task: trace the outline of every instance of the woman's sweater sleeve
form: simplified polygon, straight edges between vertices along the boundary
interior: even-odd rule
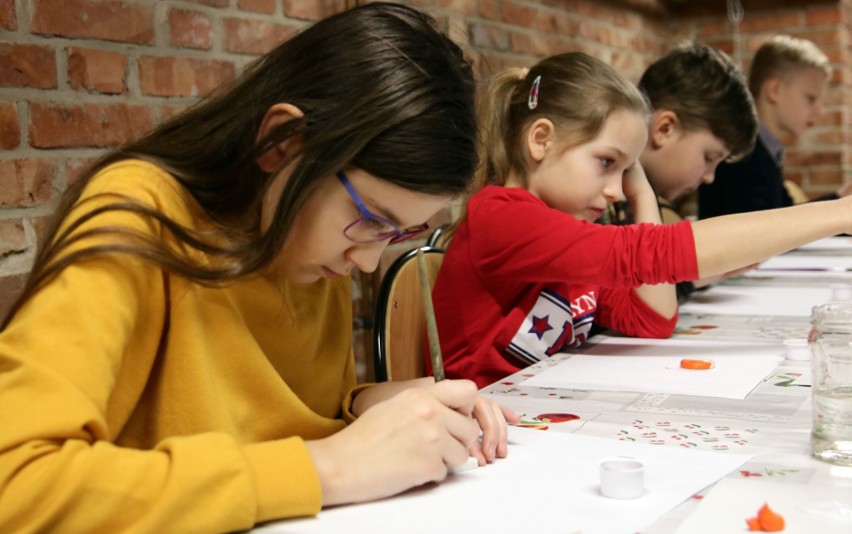
[[[268,519],[316,514],[322,505],[319,479],[303,440],[297,437],[252,444],[241,443],[231,435],[215,432],[170,437],[148,450],[118,446],[122,425],[131,411],[133,402],[158,386],[150,380],[168,312],[164,272],[148,262],[125,255],[87,259],[64,269],[19,310],[0,338],[0,532],[216,532],[242,530]],[[126,214],[111,218],[110,224],[126,225],[147,233],[157,230],[137,216]]]

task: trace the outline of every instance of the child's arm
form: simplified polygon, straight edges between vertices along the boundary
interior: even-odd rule
[[[737,214],[700,220],[692,224],[699,276],[703,278],[720,274],[761,261],[818,239],[842,233],[852,233],[852,196],[836,200],[803,204],[785,208]]]
[[[662,222],[656,196],[648,181],[645,173],[638,161],[625,175],[623,182],[623,191],[633,213],[635,223],[644,223],[661,224]],[[636,294],[650,307],[659,314],[670,319],[677,311],[677,297],[675,284],[657,284],[655,285],[642,285],[635,289]]]

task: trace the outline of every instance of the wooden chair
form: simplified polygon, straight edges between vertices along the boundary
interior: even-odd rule
[[[374,318],[374,367],[377,382],[393,380],[404,380],[426,376],[425,359],[425,319],[423,310],[421,286],[416,255],[418,249],[413,249],[400,256],[389,268],[382,280],[377,297],[377,303]],[[436,247],[426,246],[420,248],[424,253],[429,274],[429,285],[433,286],[444,257],[444,250]]]

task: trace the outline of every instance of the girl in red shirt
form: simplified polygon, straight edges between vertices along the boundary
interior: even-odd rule
[[[493,78],[482,111],[483,150],[477,192],[467,201],[466,214],[454,234],[433,291],[447,377],[475,379],[480,388],[553,354],[583,344],[594,320],[602,326],[633,336],[662,338],[671,335],[678,317],[674,283],[728,272],[817,239],[849,230],[852,220],[849,202],[839,201],[700,221],[661,225],[657,201],[637,160],[647,141],[649,106],[639,91],[607,64],[581,53],[568,53],[546,58],[527,71],[510,70]],[[611,202],[623,199],[629,203],[637,225],[609,226],[594,223]],[[788,229],[781,236],[776,229],[782,226]]]

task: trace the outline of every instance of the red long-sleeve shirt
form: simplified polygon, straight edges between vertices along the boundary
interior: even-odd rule
[[[451,378],[469,378],[483,387],[559,351],[584,343],[593,320],[604,327],[637,337],[670,337],[678,316],[667,318],[652,310],[632,289],[643,284],[670,283],[699,278],[691,224],[687,221],[670,225],[643,224],[623,226],[608,226],[585,222],[550,207],[524,189],[489,186],[470,198],[466,216],[453,237],[436,282],[433,295],[446,375]]]

